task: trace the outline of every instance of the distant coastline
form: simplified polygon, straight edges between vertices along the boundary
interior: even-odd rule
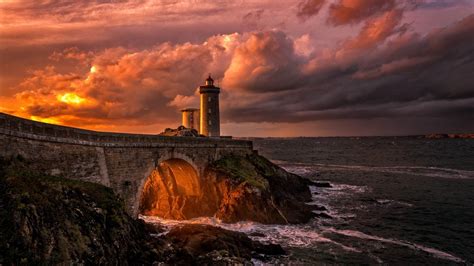
[[[233,137],[233,139],[242,140],[248,140],[269,139],[290,139],[303,138],[301,139],[308,138],[348,138],[352,139],[367,138],[402,138],[435,139],[474,139],[474,133],[429,133],[431,134],[419,135],[401,135],[395,136],[397,135],[391,136],[306,136],[284,137]]]
[[[474,133],[470,133],[452,134],[441,134],[437,133],[439,134],[430,134],[424,135],[424,138],[433,139],[440,139],[453,138],[470,139],[474,139]]]

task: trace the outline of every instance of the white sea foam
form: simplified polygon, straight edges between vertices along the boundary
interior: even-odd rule
[[[289,172],[300,175],[305,175],[316,172],[319,170],[351,171],[381,172],[382,173],[407,174],[413,175],[444,178],[465,179],[474,179],[474,171],[448,168],[424,166],[375,166],[353,165],[327,164],[320,164],[316,163],[312,164],[304,163],[297,163],[286,161],[276,161],[276,163]]]
[[[297,166],[291,165],[293,166],[282,166],[282,168],[289,172],[299,175],[303,176],[307,174],[312,173],[314,172],[314,168],[310,166]]]
[[[330,232],[351,237],[362,239],[372,240],[381,242],[391,244],[407,247],[413,250],[420,250],[430,254],[437,258],[448,260],[461,263],[466,261],[462,259],[453,255],[440,250],[412,243],[405,241],[395,239],[385,238],[380,237],[366,234],[362,232],[353,230],[340,230],[330,227],[323,229],[323,231]]]
[[[339,247],[348,252],[361,252],[360,250],[337,242],[318,233],[315,228],[308,225],[303,226],[299,225],[269,225],[252,222],[224,223],[215,218],[205,217],[179,221],[177,220],[168,220],[157,217],[145,216],[141,216],[139,217],[148,223],[157,223],[163,225],[168,231],[175,226],[187,224],[206,224],[223,228],[229,230],[241,232],[248,234],[253,239],[264,242],[279,244],[283,246],[300,247],[310,247],[317,243],[329,243]],[[260,233],[253,236],[251,233]]]
[[[324,164],[298,165],[288,165],[284,167],[287,170],[296,174],[306,174],[317,171],[318,169],[344,171],[358,171],[375,172],[399,174],[405,174],[422,176],[443,178],[466,179],[474,179],[474,171],[445,168],[436,167],[414,166],[388,166],[384,167],[372,166],[350,165]]]
[[[413,204],[401,201],[392,200],[388,199],[377,199],[376,202],[382,205],[392,205],[390,204],[400,205],[408,207],[412,207],[413,205]]]
[[[327,209],[326,213],[327,213],[335,220],[342,220],[353,219],[358,216],[354,213],[346,211],[348,210],[340,211],[339,212],[340,206],[333,206],[333,202],[335,198],[342,197],[347,197],[352,198],[354,194],[364,193],[370,191],[370,188],[366,186],[358,186],[345,184],[331,183],[331,187],[321,187],[311,186],[309,187],[312,194],[312,201],[307,204],[314,205],[323,206]],[[363,205],[358,205],[352,209],[363,209],[366,207]]]
[[[157,223],[165,227],[166,231],[165,234],[175,226],[186,224],[206,224],[223,228],[229,230],[246,233],[250,238],[266,243],[280,244],[284,247],[290,247],[315,248],[322,244],[330,245],[329,252],[339,252],[343,251],[357,253],[366,252],[366,251],[331,239],[330,234],[337,234],[362,239],[370,240],[407,247],[413,250],[419,250],[430,254],[438,258],[461,263],[465,261],[460,258],[440,250],[401,240],[385,238],[369,235],[358,231],[350,230],[339,230],[332,227],[324,226],[318,221],[304,225],[269,225],[246,221],[229,224],[213,217],[204,217],[187,220],[173,220],[163,219],[159,217],[145,216],[139,216],[148,223]],[[334,226],[334,222],[339,219],[355,218],[357,215],[346,212],[339,212],[337,206],[330,206],[331,199],[342,196],[347,197],[357,193],[364,193],[371,190],[366,186],[358,186],[343,184],[331,183],[332,187],[324,188],[309,186],[313,197],[313,201],[307,204],[315,204],[325,206],[328,210],[327,212],[334,218],[328,226]],[[386,199],[379,199],[378,202],[382,204],[395,204],[408,205],[410,204]],[[379,263],[384,263],[380,258],[370,254],[368,255]],[[255,265],[265,265],[265,263],[260,261],[254,260]]]

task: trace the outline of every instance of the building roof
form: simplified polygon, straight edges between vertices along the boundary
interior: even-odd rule
[[[199,111],[199,109],[197,108],[186,108],[179,110],[182,112],[186,112]]]

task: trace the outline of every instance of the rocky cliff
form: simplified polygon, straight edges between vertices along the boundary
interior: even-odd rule
[[[311,205],[304,204],[312,199],[308,186],[309,181],[298,176],[287,172],[269,161],[263,157],[255,154],[245,156],[231,155],[216,161],[207,167],[204,172],[202,178],[198,178],[190,165],[172,161],[160,165],[150,176],[145,186],[140,207],[140,212],[147,215],[180,220],[205,216],[218,218],[227,223],[247,220],[269,224],[304,223],[314,216]]]
[[[82,264],[115,264],[131,262],[146,262],[157,255],[147,242],[149,236],[144,229],[143,223],[132,218],[126,214],[122,201],[115,196],[111,189],[97,184],[72,180],[50,176],[28,170],[28,163],[20,159],[0,160],[0,265],[77,263]]]
[[[298,176],[287,172],[261,156],[254,154],[246,156],[227,156],[215,162],[207,169],[206,174],[210,184],[217,184],[209,186],[207,195],[218,199],[218,206],[215,216],[226,222],[234,222],[247,220],[270,224],[304,223],[314,216],[311,205],[304,204],[311,200],[311,194],[308,187],[309,181]]]
[[[125,211],[122,200],[115,195],[111,189],[98,184],[56,177],[30,170],[28,162],[21,158],[0,159],[0,265],[35,264],[104,264],[123,265],[134,264],[149,265],[158,263],[171,264],[236,264],[248,264],[253,257],[264,259],[261,254],[273,255],[285,253],[278,245],[265,245],[251,240],[244,234],[208,226],[194,225],[186,225],[174,229],[166,235],[157,236],[156,232],[163,232],[158,228],[152,228],[141,221],[131,218]],[[216,201],[217,210],[216,215],[226,221],[234,221],[248,219],[264,222],[294,222],[307,220],[311,216],[303,201],[309,198],[304,179],[287,173],[261,157],[235,157],[219,160],[207,170],[207,175],[219,184],[208,191]],[[305,211],[296,210],[303,206]]]

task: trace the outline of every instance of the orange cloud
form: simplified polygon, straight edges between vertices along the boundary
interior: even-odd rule
[[[164,128],[179,125],[179,108],[197,104],[196,89],[210,71],[221,87],[222,122],[268,122],[286,126],[296,122],[328,119],[390,117],[421,110],[423,114],[464,115],[472,109],[472,79],[468,79],[472,71],[473,17],[466,17],[462,23],[452,23],[467,13],[459,7],[452,7],[442,22],[426,22],[430,17],[423,17],[422,30],[416,30],[416,16],[428,13],[434,17],[442,13],[437,1],[430,1],[429,10],[410,11],[403,5],[411,0],[365,1],[333,0],[327,4],[317,0],[268,1],[198,1],[150,1],[138,1],[0,1],[0,34],[2,38],[0,53],[2,59],[0,87],[0,110],[37,120],[95,129],[156,133]],[[317,14],[328,15],[328,21],[323,17],[311,21],[311,25],[300,21]],[[425,108],[416,108],[426,99],[435,99]],[[443,26],[438,30],[425,34],[430,30]],[[414,21],[407,27],[406,21]]]
[[[179,121],[178,109],[188,104],[195,104],[194,94],[197,86],[201,84],[206,74],[216,69],[215,76],[219,77],[230,63],[232,52],[238,44],[239,34],[231,34],[212,37],[200,44],[187,43],[175,45],[164,43],[147,50],[136,50],[121,48],[104,49],[101,53],[81,52],[75,48],[67,49],[60,53],[53,53],[54,61],[59,65],[65,60],[82,60],[86,58],[91,64],[85,68],[79,68],[70,73],[60,73],[56,67],[52,66],[36,71],[17,86],[14,98],[21,107],[13,111],[15,114],[42,121],[96,128],[110,128],[110,121],[113,120],[115,125],[140,125],[159,124],[168,125],[173,121]]]
[[[397,27],[401,22],[403,16],[403,12],[398,9],[386,12],[380,16],[367,21],[364,26],[356,37],[345,42],[345,48],[349,49],[353,49],[370,48],[375,46],[397,31]]]
[[[291,89],[297,82],[300,71],[299,67],[301,63],[294,49],[294,41],[287,37],[283,32],[275,31],[269,31],[267,32],[259,32],[250,34],[249,38],[236,49],[229,67],[225,72],[224,85],[229,88],[234,89],[242,89],[258,91],[274,91]]]
[[[195,95],[191,96],[180,95],[176,95],[176,96],[172,101],[167,104],[170,106],[176,107],[179,109],[187,108],[192,107],[196,107],[196,109],[199,105],[199,96]]]
[[[340,25],[357,23],[374,15],[382,13],[391,10],[395,8],[396,4],[395,0],[338,0],[338,2],[331,4],[329,8],[329,13],[328,22],[334,25]]]
[[[65,59],[74,60],[81,64],[88,65],[92,59],[94,54],[90,51],[81,51],[79,48],[75,47],[65,48],[62,52],[53,52],[53,54],[49,56],[49,59],[57,62]]]

